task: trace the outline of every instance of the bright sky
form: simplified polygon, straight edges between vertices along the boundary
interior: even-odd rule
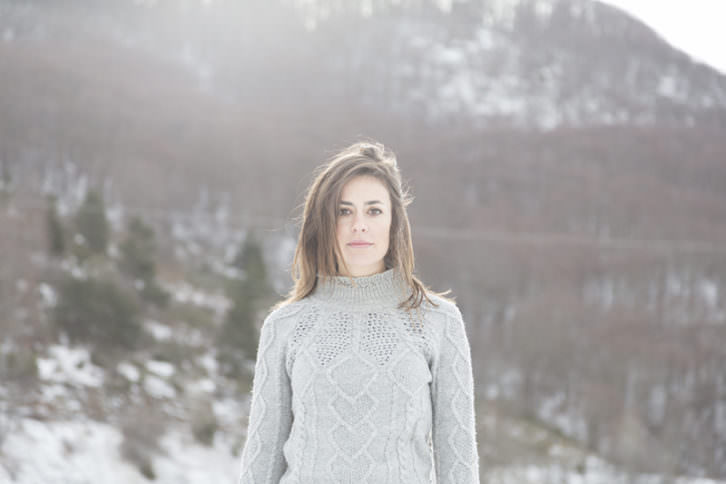
[[[676,48],[685,52],[695,59],[710,65],[726,74],[726,9],[726,0],[600,0],[625,10],[648,25]]]

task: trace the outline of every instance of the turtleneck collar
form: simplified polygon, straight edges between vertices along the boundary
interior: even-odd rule
[[[397,269],[392,268],[382,272],[366,276],[353,277],[351,283],[351,278],[347,276],[335,276],[325,279],[319,274],[317,286],[310,296],[320,301],[333,302],[346,306],[389,306],[396,306],[401,302],[409,297],[410,291],[406,291],[406,284]]]

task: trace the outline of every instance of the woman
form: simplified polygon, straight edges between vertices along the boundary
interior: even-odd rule
[[[461,314],[454,302],[428,289],[413,275],[414,258],[406,207],[411,201],[403,188],[395,156],[378,143],[360,142],[345,149],[320,168],[306,196],[302,224],[292,267],[294,286],[286,300],[278,304],[263,321],[253,384],[247,440],[243,449],[240,484],[270,484],[411,483],[467,484],[479,482],[472,371],[470,349]]]

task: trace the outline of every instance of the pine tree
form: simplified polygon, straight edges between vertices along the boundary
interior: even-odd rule
[[[64,255],[66,246],[65,245],[65,237],[64,228],[57,210],[56,201],[56,197],[50,197],[46,215],[46,232],[48,248],[50,255],[60,257]]]
[[[106,214],[104,201],[99,193],[94,190],[90,190],[86,193],[86,197],[76,216],[76,226],[78,231],[84,238],[89,249],[92,253],[105,254],[107,248],[109,237],[109,226]]]
[[[9,189],[12,181],[9,168],[8,163],[4,161],[0,161],[0,189],[5,190]]]
[[[232,375],[244,370],[244,360],[255,360],[259,337],[256,323],[259,318],[258,311],[267,304],[272,293],[267,277],[267,272],[261,247],[254,236],[250,235],[245,240],[233,263],[244,274],[242,280],[235,280],[231,282],[228,290],[232,305],[227,313],[224,324],[219,336],[220,358],[220,365],[225,373]]]
[[[135,216],[130,221],[128,225],[126,237],[120,246],[121,258],[119,265],[121,270],[128,275],[136,279],[139,279],[145,282],[152,281],[155,276],[155,266],[153,257],[155,250],[154,232],[152,228],[144,223],[139,217]]]
[[[139,309],[132,297],[111,281],[95,279],[80,280],[69,277],[59,284],[59,294],[58,303],[54,309],[54,319],[59,328],[63,329],[73,342],[91,343],[105,349],[118,348],[134,348],[141,333],[141,324],[139,318]]]
[[[154,231],[152,227],[144,223],[140,217],[136,216],[129,221],[126,237],[120,246],[121,256],[119,267],[123,272],[135,280],[142,281],[141,296],[147,301],[151,302],[163,308],[168,303],[169,295],[156,283],[156,267],[154,259],[156,248]]]
[[[267,296],[270,292],[270,288],[267,277],[266,265],[264,261],[262,248],[257,240],[255,235],[251,233],[245,239],[240,250],[235,258],[233,262],[233,266],[242,271],[244,280],[243,286],[246,291],[251,291],[253,299],[261,299]]]
[[[0,202],[5,202],[9,200],[12,190],[12,180],[9,169],[7,160],[0,159]]]

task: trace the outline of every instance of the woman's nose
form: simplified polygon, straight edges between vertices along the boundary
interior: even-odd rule
[[[362,219],[361,217],[357,217],[354,221],[353,226],[353,230],[357,232],[358,231],[364,232],[367,231],[367,227],[365,223]]]

